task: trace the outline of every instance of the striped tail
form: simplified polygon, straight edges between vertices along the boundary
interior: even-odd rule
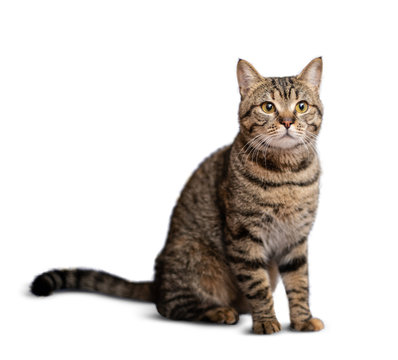
[[[120,297],[153,302],[155,301],[153,282],[132,282],[111,274],[105,272],[85,269],[72,269],[68,270],[52,270],[37,276],[31,284],[31,292],[37,296],[47,296],[57,290],[65,289],[89,291]]]

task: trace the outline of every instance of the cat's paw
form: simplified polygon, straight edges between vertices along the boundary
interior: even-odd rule
[[[290,326],[293,330],[300,331],[319,331],[323,329],[324,328],[324,324],[323,323],[320,319],[316,318],[312,318],[307,321],[303,322],[292,322]]]
[[[238,312],[234,309],[231,307],[219,307],[208,310],[200,320],[212,322],[220,324],[226,324],[230,325],[235,324],[238,322],[239,318]]]
[[[276,319],[272,319],[260,321],[253,321],[253,332],[256,334],[272,334],[280,331],[281,330],[281,326],[277,319],[275,318]]]

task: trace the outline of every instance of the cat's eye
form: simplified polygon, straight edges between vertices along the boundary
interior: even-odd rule
[[[299,101],[301,102],[297,103],[296,108],[295,108],[298,113],[305,113],[308,109],[308,103],[305,101]]]
[[[262,110],[266,113],[269,114],[276,112],[275,111],[275,105],[273,103],[269,102],[266,102],[261,105]]]

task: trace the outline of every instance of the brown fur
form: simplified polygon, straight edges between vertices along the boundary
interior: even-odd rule
[[[155,301],[159,313],[168,318],[179,320],[204,320],[220,323],[233,324],[238,321],[238,312],[251,312],[254,333],[268,334],[280,331],[280,326],[274,311],[272,294],[280,273],[289,300],[291,328],[302,331],[315,331],[323,328],[323,323],[318,319],[313,318],[309,308],[308,292],[307,238],[315,217],[318,199],[320,168],[315,146],[316,137],[320,129],[323,108],[318,95],[323,61],[319,58],[313,60],[300,75],[282,78],[263,78],[248,62],[241,60],[238,64],[238,79],[242,98],[239,109],[240,130],[232,145],[220,149],[204,161],[190,178],[183,190],[173,212],[166,244],[156,260],[155,283],[140,285],[118,278],[103,278],[105,273],[78,274],[78,270],[54,271],[40,275],[32,285],[32,291],[41,296],[60,288],[77,288],[112,293],[108,286],[99,286],[105,280],[112,282],[117,295]],[[310,105],[305,113],[299,113],[295,105],[304,100]],[[271,101],[276,111],[268,114],[261,107]],[[57,284],[53,279],[57,276],[61,278]]]

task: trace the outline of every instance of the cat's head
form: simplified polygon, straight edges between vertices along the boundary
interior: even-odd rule
[[[319,131],[322,119],[323,108],[319,96],[319,90],[322,72],[322,60],[320,56],[311,61],[299,75],[287,77],[262,77],[251,64],[244,60],[239,60],[237,67],[237,73],[241,99],[239,111],[240,131],[246,141],[251,141],[255,148],[267,147],[288,149],[296,147],[301,144],[313,143]]]

